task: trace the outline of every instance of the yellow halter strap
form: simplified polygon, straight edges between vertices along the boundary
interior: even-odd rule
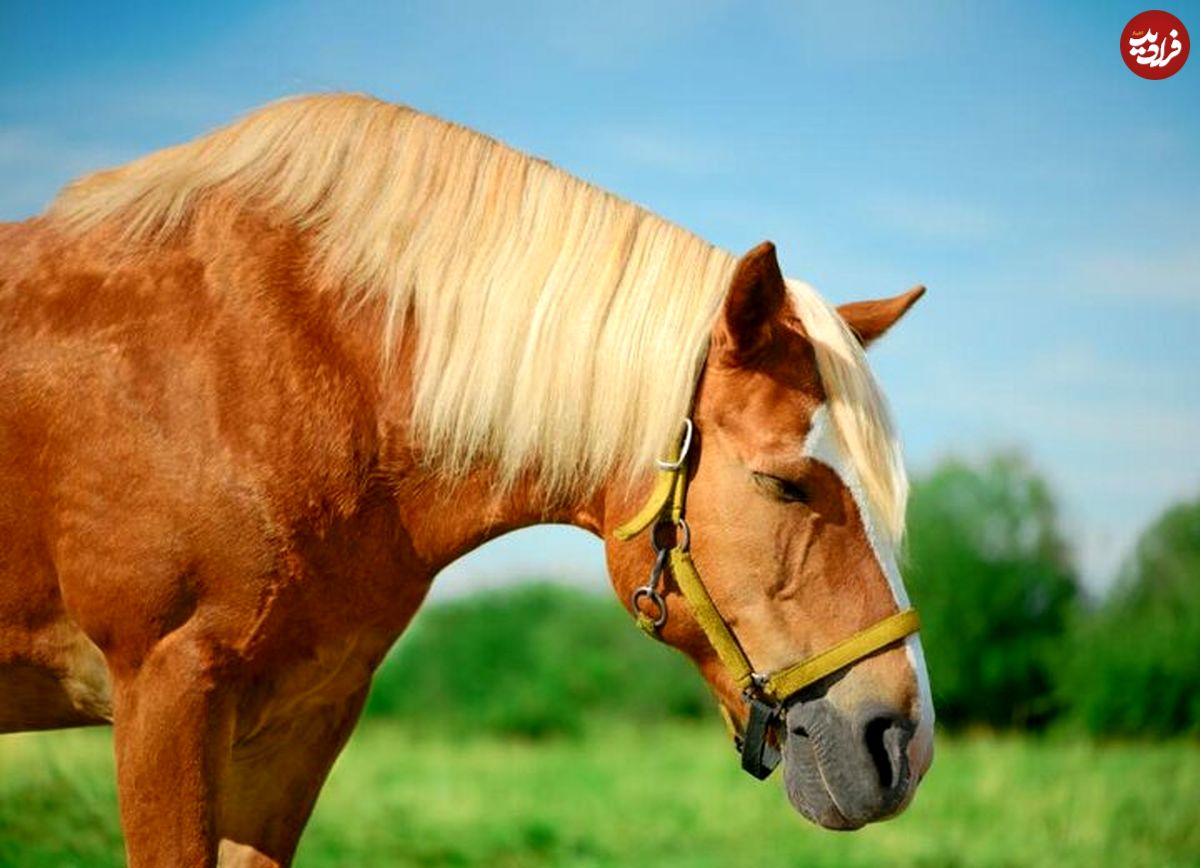
[[[717,655],[740,688],[751,707],[751,718],[746,733],[734,733],[743,757],[743,767],[760,779],[770,773],[779,758],[775,755],[763,763],[765,743],[749,744],[750,740],[761,742],[767,728],[777,720],[785,703],[802,689],[918,631],[920,624],[916,610],[911,608],[894,613],[819,653],[777,671],[765,673],[755,671],[750,660],[709,595],[690,556],[690,532],[684,515],[693,425],[688,419],[679,457],[673,462],[659,462],[658,477],[649,498],[638,513],[613,531],[618,540],[627,541],[653,526],[651,537],[657,555],[648,583],[633,592],[633,606],[639,628],[654,638],[667,619],[667,608],[658,586],[665,567],[669,564],[670,572]],[[657,531],[661,525],[677,527],[677,543],[668,547],[660,546]],[[643,609],[642,600],[658,611],[652,616]],[[752,749],[756,757],[746,755]]]

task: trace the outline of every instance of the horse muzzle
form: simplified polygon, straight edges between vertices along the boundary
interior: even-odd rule
[[[851,830],[898,813],[907,804],[929,761],[923,753],[915,758],[910,748],[917,729],[916,721],[879,706],[868,706],[849,715],[838,709],[827,697],[793,703],[784,714],[780,733],[787,793],[795,809],[812,821],[828,829]]]

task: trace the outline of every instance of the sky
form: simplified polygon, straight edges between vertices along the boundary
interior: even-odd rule
[[[1170,503],[1200,491],[1200,55],[1169,80],[1145,81],[1128,72],[1118,53],[1122,27],[1143,5],[1096,2],[729,3],[704,0],[494,3],[126,2],[106,11],[97,4],[0,0],[0,221],[35,215],[71,177],[186,140],[283,95],[334,90],[367,92],[472,126],[626,197],[736,253],[770,238],[785,270],[837,302],[893,295],[919,282],[930,287],[927,296],[870,355],[898,422],[911,472],[918,476],[947,456],[976,458],[996,449],[1019,449],[1051,484],[1089,589],[1104,589],[1141,530]],[[522,576],[548,576],[601,587],[605,568],[600,543],[577,529],[536,527],[499,539],[448,568],[436,592],[449,595]],[[1164,6],[1200,36],[1200,1]]]

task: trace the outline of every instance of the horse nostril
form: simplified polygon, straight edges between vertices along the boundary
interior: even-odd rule
[[[868,721],[864,729],[864,737],[867,749],[877,772],[881,790],[888,792],[907,785],[908,765],[906,749],[915,729],[912,722],[899,716],[892,715],[875,717]]]

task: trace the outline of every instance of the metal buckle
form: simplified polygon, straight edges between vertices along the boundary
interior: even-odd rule
[[[661,519],[652,526],[650,534],[651,545],[657,556],[661,556],[663,552],[668,552],[674,549],[684,552],[689,552],[691,539],[690,528],[685,518],[681,516],[677,522]],[[676,528],[682,533],[675,545],[663,545],[659,539],[659,531],[667,528]]]
[[[665,624],[667,617],[666,603],[658,588],[671,551],[676,548],[686,553],[690,547],[690,528],[681,515],[677,522],[665,521],[661,516],[651,529],[650,540],[656,555],[649,579],[646,584],[635,589],[632,594],[632,605],[635,615],[639,616],[639,623],[649,621],[655,632]],[[656,464],[661,470],[674,472],[682,468],[689,454],[695,426],[690,418],[685,418],[682,442],[675,461],[656,460]],[[668,545],[660,542],[659,532],[662,528],[673,525],[681,529],[681,537],[676,545]],[[639,604],[645,598],[656,611],[655,617],[641,611]]]
[[[656,464],[659,469],[669,471],[674,471],[680,469],[685,461],[689,452],[692,440],[694,428],[693,421],[689,418],[685,418],[684,424],[685,426],[683,441],[678,456],[675,460],[670,462],[659,459],[656,460]]]

